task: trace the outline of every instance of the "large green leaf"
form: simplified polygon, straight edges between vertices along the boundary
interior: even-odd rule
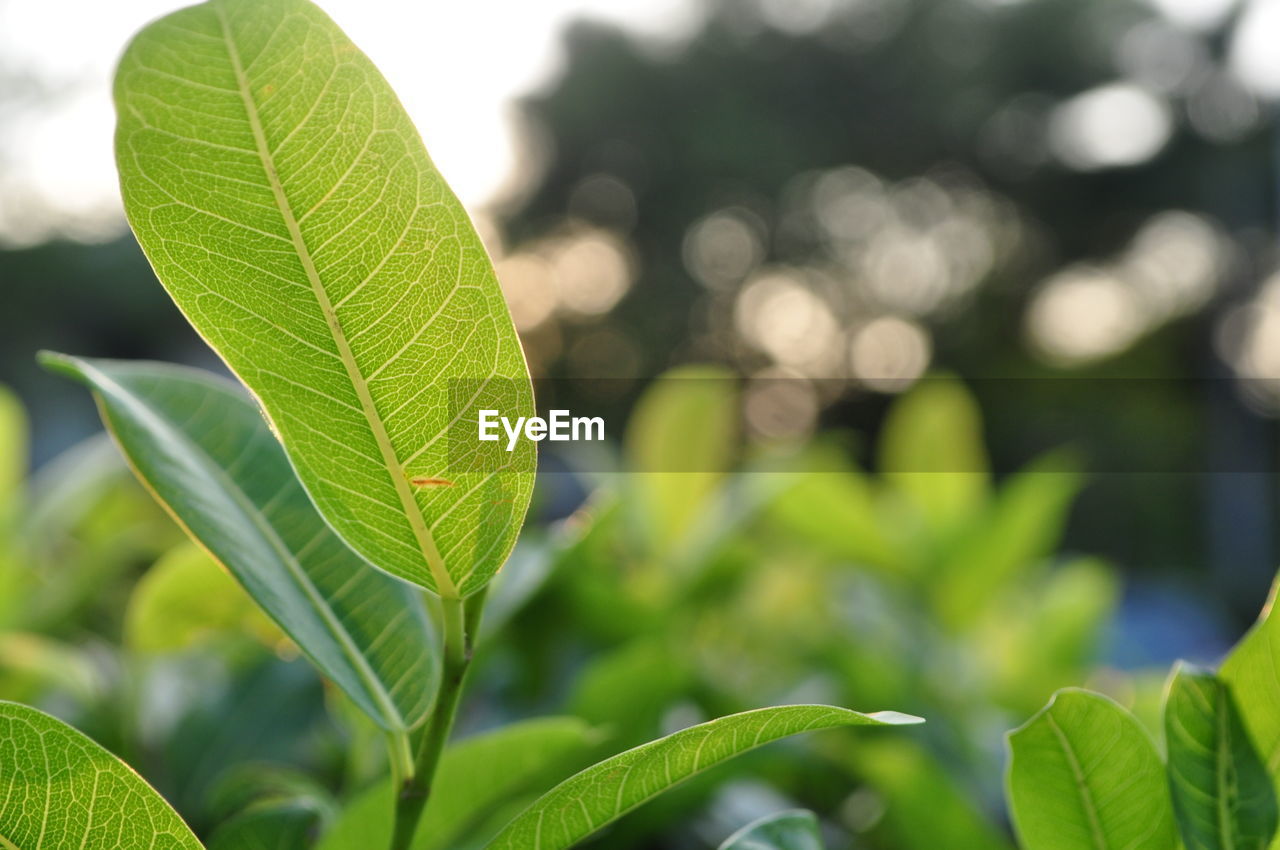
[[[1007,778],[1011,812],[1023,850],[1173,850],[1178,844],[1164,767],[1150,738],[1131,714],[1105,696],[1077,689],[1060,690],[1043,710],[1009,736],[1011,755]]]
[[[77,730],[31,707],[0,701],[0,845],[9,850],[35,850],[39,848],[80,848],[84,850],[120,850],[124,848],[150,848],[154,850],[200,850],[201,845],[174,810],[128,766]]]
[[[117,161],[129,221],[158,276],[189,320],[257,396],[320,512],[353,547],[378,567],[446,595],[467,595],[481,588],[502,564],[514,543],[531,495],[535,449],[527,439],[511,454],[502,443],[477,441],[478,410],[493,409],[508,417],[533,415],[532,390],[521,348],[485,251],[465,212],[430,161],[416,130],[382,75],[323,12],[306,0],[214,0],[165,17],[144,29],[127,48],[116,77]]]
[[[387,730],[412,728],[428,711],[440,675],[437,637],[420,598],[410,587],[368,566],[333,533],[311,505],[280,448],[251,402],[229,382],[194,369],[154,363],[92,360],[46,355],[45,363],[92,387],[106,422],[140,478],[193,537],[224,566],[327,676]]]
[[[588,724],[571,717],[552,717],[525,721],[460,741],[445,752],[413,844],[413,850],[453,850],[464,838],[471,839],[487,820],[486,816],[514,797],[545,788],[582,764],[597,735]],[[391,839],[392,786],[384,781],[354,800],[320,844],[318,850],[359,850],[386,847]]]
[[[1277,828],[1277,801],[1271,781],[1241,721],[1228,687],[1211,673],[1178,664],[1171,681],[1164,714],[1168,756],[1169,780],[1174,809],[1187,850],[1266,850]]]
[[[797,810],[767,816],[747,826],[727,839],[721,846],[719,850],[823,850],[823,845],[816,817],[809,811]]]
[[[732,715],[704,723],[613,756],[573,776],[542,796],[510,823],[488,846],[488,850],[563,850],[691,776],[755,747],[801,732],[838,727],[900,725],[924,722],[919,718],[893,712],[864,714],[846,709],[819,705],[795,705],[761,709]]]
[[[1246,727],[1266,766],[1276,788],[1280,792],[1280,711],[1276,710],[1280,703],[1280,616],[1275,613],[1275,600],[1280,589],[1278,580],[1258,622],[1234,648],[1222,665],[1219,675],[1230,688]]]

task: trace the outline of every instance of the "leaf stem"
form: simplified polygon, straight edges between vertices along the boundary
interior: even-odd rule
[[[434,710],[420,731],[412,774],[398,781],[399,790],[395,803],[394,829],[390,850],[408,850],[429,797],[435,774],[452,729],[458,705],[473,653],[474,643],[486,595],[482,591],[465,600],[454,597],[441,597],[440,602],[442,614],[444,637],[442,678]]]

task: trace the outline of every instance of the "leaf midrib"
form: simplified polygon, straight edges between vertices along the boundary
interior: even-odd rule
[[[378,446],[385,467],[400,500],[402,508],[442,597],[457,598],[459,594],[431,533],[425,522],[369,389],[367,381],[356,362],[344,330],[326,291],[279,177],[254,99],[224,9],[214,6],[258,154],[278,209],[321,309],[343,366],[360,402],[362,412]]]
[[[1099,850],[1108,850],[1108,845],[1099,818],[1094,801],[1081,765],[1068,739],[1051,712],[1046,712],[1046,718],[1064,753],[1075,780],[1086,816],[1088,820],[1094,845]]]
[[[406,719],[395,705],[394,701],[342,622],[335,614],[288,547],[261,514],[259,509],[230,478],[222,467],[197,444],[187,439],[181,432],[150,409],[133,401],[131,394],[110,376],[95,369],[101,384],[117,387],[116,397],[135,408],[139,417],[158,419],[161,425],[189,448],[211,475],[222,482],[222,491],[235,501],[249,520],[278,554],[294,579],[301,587],[337,641],[341,649],[389,721],[396,722],[402,730],[408,727]],[[137,478],[193,540],[200,541],[165,500],[156,493],[145,476],[136,473]],[[115,430],[110,416],[102,416],[114,436]],[[201,547],[216,561],[222,560],[200,543]],[[130,466],[134,465],[127,451],[123,453]],[[80,362],[79,369],[93,368]],[[123,443],[117,436],[117,443],[123,447]]]

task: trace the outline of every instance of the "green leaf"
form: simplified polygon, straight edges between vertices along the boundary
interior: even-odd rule
[[[341,542],[318,515],[291,471],[287,458],[248,399],[230,383],[198,370],[162,364],[81,359],[45,354],[44,363],[91,386],[106,422],[134,469],[181,525],[218,560],[327,676],[388,731],[402,731],[416,724],[428,712],[439,676],[439,647],[421,599],[410,587],[371,568]]]
[[[7,387],[0,385],[0,533],[5,530],[3,524],[10,519],[17,503],[27,468],[28,429],[25,411],[20,401]]]
[[[904,725],[924,722],[919,718],[893,712],[865,714],[841,708],[817,705],[795,705],[761,709],[718,718],[624,752],[582,771],[549,791],[507,825],[487,847],[491,850],[563,850],[686,779],[725,760],[775,740],[806,731],[846,726]]]
[[[174,810],[128,766],[84,735],[56,719],[31,707],[0,701],[0,846],[7,848],[81,848],[85,850],[116,850],[145,847],[155,850],[200,850],[201,845]]]
[[[124,641],[126,646],[137,651],[151,653],[175,652],[200,644],[219,634],[248,632],[269,645],[280,640],[280,633],[253,603],[241,587],[204,552],[192,544],[184,544],[165,554],[135,585],[125,612]]]
[[[1053,551],[1059,541],[1072,503],[1081,486],[1081,477],[1071,456],[1058,452],[1046,455],[1008,480],[984,512],[972,524],[945,559],[940,574],[931,586],[935,604],[943,621],[957,627],[969,625],[982,614],[989,602]]]
[[[308,850],[313,844],[313,839],[320,826],[321,814],[316,808],[302,803],[290,803],[251,809],[229,820],[215,831],[208,842],[208,850]]]
[[[1276,707],[1280,705],[1280,616],[1275,616],[1275,601],[1280,590],[1280,578],[1272,588],[1270,597],[1258,622],[1233,649],[1222,665],[1219,675],[1230,688],[1243,721],[1266,766],[1276,789],[1280,794],[1280,713]]]
[[[625,439],[627,471],[640,474],[628,477],[635,490],[635,501],[643,512],[643,538],[659,555],[682,543],[696,525],[709,500],[733,462],[738,429],[737,386],[730,372],[714,366],[685,366],[666,372],[645,391],[628,422]]]
[[[905,572],[909,566],[908,558],[887,531],[883,517],[880,494],[869,478],[850,463],[847,450],[832,444],[819,441],[805,451],[804,471],[795,473],[793,485],[784,491],[771,507],[771,514],[794,533],[802,536],[812,545],[855,563],[871,565],[893,573]]]
[[[943,758],[921,742],[902,736],[878,736],[874,740],[862,738],[850,743],[847,760],[854,774],[873,788],[884,807],[883,816],[875,823],[869,836],[880,846],[917,850],[1011,850],[1003,828],[989,821],[987,809],[978,799],[978,789],[956,778]]]
[[[720,850],[823,850],[823,845],[816,817],[810,811],[796,810],[767,816],[750,824],[730,837],[720,846]]]
[[[1227,685],[1209,672],[1197,670],[1180,663],[1174,670],[1164,711],[1170,788],[1174,809],[1187,850],[1266,850],[1277,829],[1277,804],[1275,791],[1265,769],[1244,728]]]
[[[596,734],[584,721],[568,717],[552,717],[525,721],[460,741],[446,749],[412,847],[416,850],[449,850],[481,828],[488,813],[514,797],[543,789],[576,767],[595,742]],[[357,850],[386,847],[391,838],[392,787],[385,781],[359,797],[341,815],[332,830],[322,840],[317,850]]]
[[[895,403],[887,416],[879,446],[880,468],[886,479],[916,508],[935,532],[947,532],[982,506],[989,484],[988,459],[983,445],[981,416],[976,402],[962,383],[952,378],[933,376],[925,380]]]
[[[325,14],[307,0],[213,0],[175,13],[148,26],[129,44],[116,75],[117,161],[128,220],[159,278],[192,324],[257,396],[317,507],[343,538],[374,565],[445,595],[468,595],[482,588],[509,555],[530,500],[536,452],[528,439],[508,454],[504,442],[478,442],[478,410],[492,409],[509,418],[533,415],[532,390],[519,342],[485,251],[462,206],[432,164],[414,127],[382,75]]]
[[[1091,692],[1071,688],[1058,691],[1047,706],[1009,736],[1011,755],[1007,777],[1010,809],[1023,850],[1173,850],[1178,844],[1164,768],[1150,738],[1132,715],[1108,698]]]

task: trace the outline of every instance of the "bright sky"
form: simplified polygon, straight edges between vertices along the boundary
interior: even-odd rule
[[[620,23],[659,42],[679,38],[695,29],[698,3],[688,0],[454,0],[320,0],[321,4],[382,69],[416,121],[437,164],[467,205],[476,209],[499,193],[515,171],[517,146],[510,100],[553,79],[560,63],[559,32],[572,18],[585,15]],[[0,236],[23,241],[39,238],[46,225],[27,214],[32,198],[53,206],[59,217],[79,220],[78,233],[115,232],[121,219],[111,150],[112,114],[108,79],[125,41],[149,20],[191,3],[175,0],[0,0],[0,67],[69,86],[54,104],[19,113],[0,142]]]
[[[383,70],[414,117],[435,160],[464,201],[474,211],[499,194],[517,172],[518,128],[513,121],[512,98],[553,80],[560,62],[560,33],[566,23],[582,15],[618,22],[660,43],[679,39],[696,29],[701,0],[323,0],[319,1]],[[108,80],[124,42],[149,20],[188,3],[177,0],[0,0],[0,72],[31,75],[63,87],[59,96],[0,119],[0,243],[38,241],[57,229],[87,238],[118,233],[122,225],[111,149],[112,113]],[[1192,30],[1212,26],[1243,1],[1245,24],[1234,40],[1232,65],[1255,92],[1280,95],[1280,53],[1273,48],[1280,28],[1280,0],[1146,0],[1173,21]],[[806,9],[817,22],[841,0],[757,0],[764,10],[790,20]],[[1032,2],[1036,0],[984,0],[989,3]]]

